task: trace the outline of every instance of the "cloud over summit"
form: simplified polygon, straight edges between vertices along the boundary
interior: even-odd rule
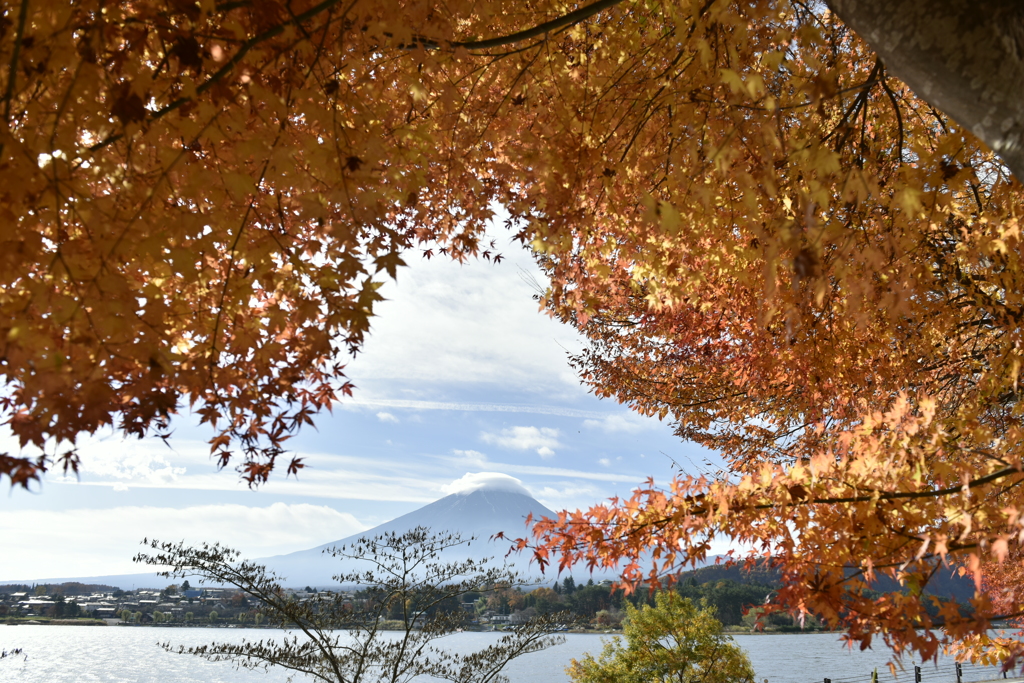
[[[506,474],[495,472],[479,472],[475,473],[467,473],[462,477],[442,487],[442,491],[447,494],[467,494],[480,490],[503,491],[517,493],[532,497],[531,493],[523,485],[521,480]]]

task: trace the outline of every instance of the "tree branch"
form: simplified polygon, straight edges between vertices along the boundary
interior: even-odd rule
[[[277,25],[250,39],[241,45],[238,50],[227,62],[196,89],[196,96],[202,95],[223,78],[231,73],[251,49],[264,42],[283,33],[286,28],[293,25],[299,26],[304,21],[332,8],[342,0],[325,0],[298,15],[293,15],[289,20]],[[193,98],[183,97],[175,100],[152,114],[148,120],[158,120],[189,102]],[[117,133],[96,144],[89,148],[92,153],[109,145],[123,137],[123,133]],[[342,15],[348,12],[357,0],[351,0]]]
[[[28,9],[29,0],[22,0],[21,4],[17,29],[14,38],[14,42],[9,69],[7,86],[4,98],[4,126],[9,126],[10,106],[14,93],[18,63]],[[3,144],[0,142],[0,157],[2,157],[3,148]]]
[[[445,43],[440,43],[423,37],[417,38],[419,42],[408,46],[409,48],[422,47],[429,49],[437,49],[444,46],[456,48],[477,49],[486,49],[504,46],[541,36],[564,27],[576,24],[607,9],[623,2],[623,0],[598,0],[593,3],[580,8],[574,11],[530,28],[514,33],[483,40],[473,41],[456,41]]]
[[[7,87],[5,93],[4,122],[7,123],[10,111],[10,105],[15,86],[18,63],[28,9],[29,0],[22,0],[20,8],[18,25],[16,33],[14,37],[14,42],[9,70]]]
[[[939,497],[963,491],[964,485],[931,491],[904,492],[890,493],[881,493],[877,496],[877,500],[888,500],[926,498]],[[970,481],[965,485],[967,489],[972,489],[1016,473],[1021,471],[1014,467],[1009,467],[980,478]],[[827,504],[857,502],[867,502],[875,499],[875,495],[857,496],[821,499],[815,499],[807,502],[817,504],[822,503]],[[758,506],[754,509],[765,509],[778,506],[770,505]]]

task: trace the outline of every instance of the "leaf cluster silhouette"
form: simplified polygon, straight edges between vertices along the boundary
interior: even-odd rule
[[[439,609],[469,593],[521,582],[515,572],[499,567],[487,567],[488,560],[444,561],[443,552],[470,542],[457,534],[438,532],[419,527],[406,532],[359,538],[355,543],[324,551],[341,560],[359,560],[366,569],[352,570],[333,577],[340,586],[358,587],[366,597],[357,604],[344,592],[321,591],[301,601],[282,590],[282,579],[261,564],[239,560],[239,553],[214,543],[197,547],[153,540],[143,541],[152,551],[140,553],[134,561],[167,569],[160,574],[170,577],[200,576],[200,583],[234,586],[258,602],[268,623],[286,629],[280,638],[175,648],[167,642],[164,649],[213,661],[228,661],[245,670],[279,667],[335,683],[404,683],[422,675],[457,683],[508,683],[501,671],[512,659],[559,643],[561,637],[550,633],[574,619],[560,612],[530,621],[482,649],[467,654],[448,651],[440,640],[463,628],[462,610]],[[393,630],[389,622],[397,610],[400,629]]]

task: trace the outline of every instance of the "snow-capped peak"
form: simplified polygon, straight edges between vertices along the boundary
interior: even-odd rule
[[[448,495],[455,494],[465,495],[477,491],[499,491],[516,493],[533,497],[520,480],[506,474],[494,472],[478,472],[476,473],[467,473],[462,477],[442,487],[442,491]]]

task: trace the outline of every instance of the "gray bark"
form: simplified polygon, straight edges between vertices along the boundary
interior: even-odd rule
[[[1024,0],[826,0],[831,9],[878,53],[890,74],[902,80],[920,97],[981,139],[999,155],[1017,179],[1024,182]]]

